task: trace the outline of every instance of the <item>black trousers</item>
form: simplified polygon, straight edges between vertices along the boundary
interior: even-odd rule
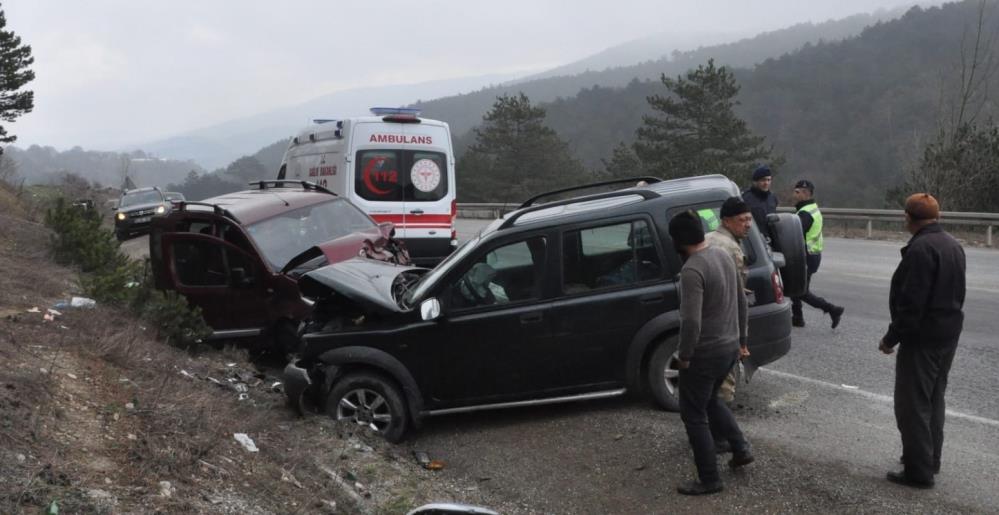
[[[717,397],[717,391],[738,358],[738,351],[730,356],[711,358],[692,358],[689,368],[680,370],[679,377],[679,396],[680,412],[693,452],[699,480],[703,483],[713,483],[720,480],[715,449],[715,435],[728,441],[734,452],[744,452],[748,450],[748,445],[733,415],[727,405]]]
[[[955,354],[957,343],[934,344],[920,342],[899,345],[896,368],[894,408],[897,426],[901,434],[906,476],[917,481],[933,481],[934,470],[940,467],[945,413],[945,393],[949,371]]]
[[[808,254],[806,257],[808,287],[805,294],[797,297],[792,298],[792,317],[799,320],[803,318],[802,307],[803,302],[815,308],[820,309],[826,314],[835,306],[829,302],[813,293],[810,288],[811,278],[813,274],[817,272],[821,261],[821,254]]]

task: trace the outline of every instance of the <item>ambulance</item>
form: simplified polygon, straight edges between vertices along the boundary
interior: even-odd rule
[[[371,108],[372,116],[317,120],[291,139],[278,174],[278,179],[311,181],[348,199],[378,222],[392,222],[396,229],[396,238],[404,241],[414,262],[426,266],[434,266],[451,253],[457,244],[455,225],[456,212],[455,161],[448,123],[419,117],[419,110],[404,108]]]

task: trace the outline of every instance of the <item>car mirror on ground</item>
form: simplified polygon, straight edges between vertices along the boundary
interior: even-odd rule
[[[407,515],[455,515],[460,514],[493,515],[497,515],[497,512],[486,508],[476,506],[450,503],[434,503],[418,507],[408,512]]]
[[[441,311],[439,300],[435,298],[431,298],[422,302],[420,306],[421,316],[422,320],[427,321],[435,320],[440,317]]]

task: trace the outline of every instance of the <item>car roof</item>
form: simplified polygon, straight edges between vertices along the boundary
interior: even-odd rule
[[[286,188],[282,187],[253,190],[246,190],[222,195],[203,200],[202,204],[213,204],[228,211],[242,224],[249,225],[272,217],[285,212],[328,201],[344,200],[336,196],[322,192],[297,188]]]
[[[673,179],[652,183],[645,186],[635,187],[618,190],[610,198],[605,194],[585,195],[569,199],[526,207],[511,212],[495,223],[488,226],[482,231],[483,235],[490,233],[529,225],[534,227],[559,224],[591,219],[598,213],[602,216],[635,210],[634,206],[647,202],[654,202],[666,199],[677,201],[681,204],[693,204],[716,201],[721,202],[731,196],[739,195],[739,189],[730,179],[721,175],[708,175]],[[639,190],[649,190],[657,195],[649,199],[648,194],[642,195]],[[511,218],[517,218],[512,225],[502,223]]]

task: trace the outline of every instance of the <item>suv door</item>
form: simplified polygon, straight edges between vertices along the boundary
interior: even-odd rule
[[[675,284],[668,277],[658,238],[653,236],[654,226],[647,217],[608,221],[566,228],[561,233],[559,263],[561,270],[560,293],[552,308],[553,336],[559,360],[566,364],[564,373],[557,376],[558,386],[592,389],[624,385],[625,379],[625,364],[628,347],[639,328],[653,318],[677,306]]]
[[[528,395],[547,389],[553,375],[550,316],[552,304],[545,299],[546,279],[550,256],[549,239],[541,234],[487,245],[471,256],[445,280],[438,296],[444,306],[445,317],[437,326],[439,331],[429,344],[436,346],[431,367],[437,371],[429,381],[431,397],[445,405],[494,402],[506,398]]]

